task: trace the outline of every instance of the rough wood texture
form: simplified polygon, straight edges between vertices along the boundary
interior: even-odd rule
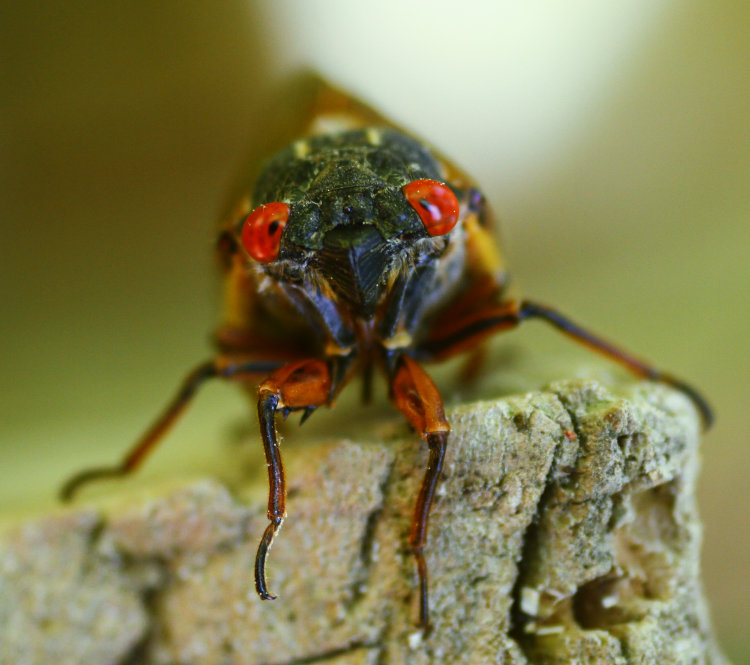
[[[443,478],[432,514],[427,558],[431,574],[432,634],[423,640],[414,627],[417,580],[405,537],[426,453],[413,436],[385,442],[344,442],[306,450],[307,474],[290,480],[289,517],[270,556],[269,581],[279,600],[263,603],[254,594],[252,568],[258,537],[266,523],[263,504],[246,505],[224,486],[209,479],[101,512],[81,507],[13,528],[0,537],[0,663],[243,664],[347,663],[351,665],[533,663],[613,663],[617,664],[726,663],[712,639],[699,577],[700,530],[694,496],[699,432],[695,415],[685,398],[660,386],[642,385],[626,401],[593,382],[561,382],[540,393],[459,407],[449,413],[453,429]]]

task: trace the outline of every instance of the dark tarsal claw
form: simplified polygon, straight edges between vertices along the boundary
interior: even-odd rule
[[[309,418],[316,409],[318,407],[312,406],[308,406],[310,407],[305,408],[302,414],[300,421],[300,426]]]

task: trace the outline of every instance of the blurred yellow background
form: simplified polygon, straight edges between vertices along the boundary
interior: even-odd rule
[[[437,145],[478,179],[502,220],[503,241],[519,292],[548,303],[701,387],[715,405],[719,420],[704,442],[700,500],[705,523],[705,580],[721,642],[737,664],[750,659],[750,535],[747,527],[750,315],[746,286],[750,271],[750,4],[726,1],[630,0],[626,2],[346,2],[141,2],[5,3],[0,20],[1,335],[0,498],[5,516],[51,505],[59,480],[82,466],[115,460],[171,393],[186,370],[209,353],[207,339],[219,307],[211,252],[215,215],[248,152],[264,157],[295,107],[294,76],[302,68],[316,69]],[[245,418],[246,405],[239,392],[217,385],[207,390],[176,434],[143,472],[162,467],[211,470],[232,454],[216,442]],[[572,354],[570,344],[536,325],[500,340],[525,354]]]

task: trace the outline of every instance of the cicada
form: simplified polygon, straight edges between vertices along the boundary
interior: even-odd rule
[[[217,355],[196,367],[184,381],[174,399],[118,465],[82,471],[63,485],[62,496],[67,500],[84,484],[95,479],[129,474],[140,465],[206,381],[215,377],[257,386],[257,409],[269,480],[268,525],[260,540],[255,562],[255,586],[260,599],[273,599],[266,581],[266,556],[285,518],[286,483],[275,417],[301,410],[303,422],[317,407],[330,406],[356,373],[364,374],[366,391],[375,370],[384,373],[391,401],[428,446],[428,460],[414,510],[408,541],[416,563],[419,580],[419,624],[428,627],[428,572],[424,557],[430,513],[450,434],[441,393],[422,366],[474,350],[484,341],[529,319],[539,319],[626,367],[635,375],[677,387],[693,401],[707,426],[712,421],[711,409],[695,389],[584,329],[554,309],[530,300],[518,300],[507,296],[508,276],[493,229],[493,217],[485,197],[471,179],[445,158],[368,107],[333,88],[322,85],[308,133],[269,159],[252,190],[241,197],[222,225],[216,248],[224,273],[227,313],[216,334]]]

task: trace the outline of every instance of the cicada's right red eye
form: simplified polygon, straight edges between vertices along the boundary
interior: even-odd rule
[[[290,211],[289,206],[281,202],[272,202],[260,206],[251,212],[245,219],[241,233],[241,238],[243,246],[250,256],[258,262],[267,263],[274,261],[278,257],[282,232],[286,225]]]
[[[459,219],[459,204],[454,193],[446,184],[430,179],[421,179],[410,182],[403,187],[404,195],[421,219],[427,232],[432,236],[438,236],[445,235],[453,229]]]

